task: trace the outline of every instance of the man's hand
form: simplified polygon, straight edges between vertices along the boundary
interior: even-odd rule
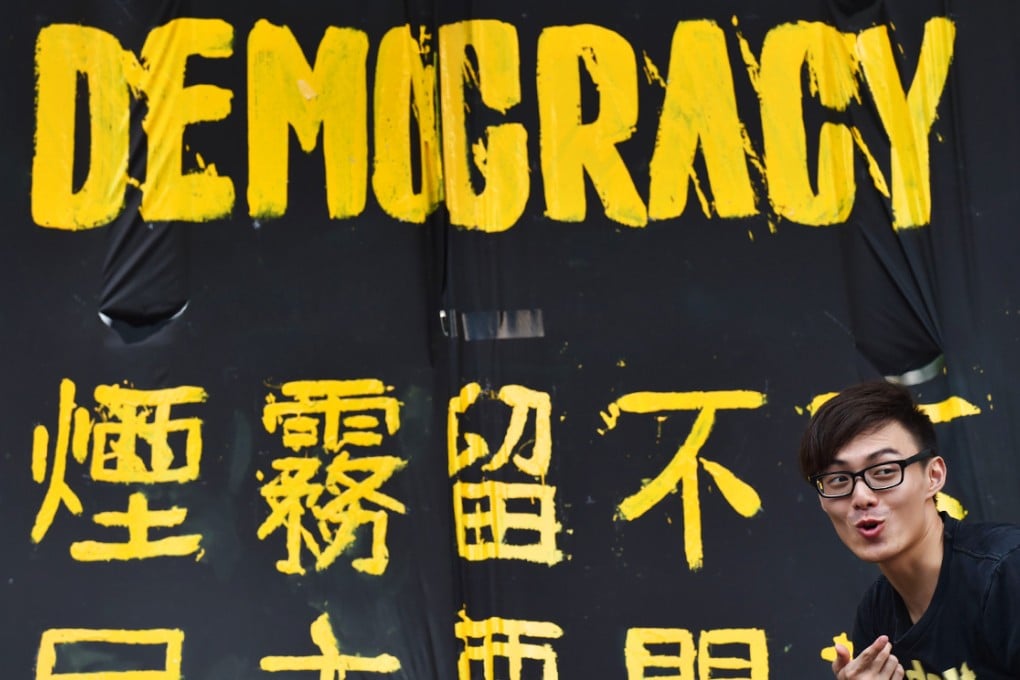
[[[892,645],[887,636],[881,635],[870,646],[865,649],[855,658],[851,659],[849,650],[843,645],[835,644],[836,658],[832,665],[834,676],[839,680],[901,680],[904,676],[904,670],[892,652]]]

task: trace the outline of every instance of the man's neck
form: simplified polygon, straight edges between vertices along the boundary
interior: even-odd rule
[[[933,508],[926,524],[925,533],[914,547],[893,561],[880,564],[880,569],[884,575],[903,600],[912,623],[916,623],[928,609],[936,590],[943,559],[943,544],[944,528],[942,519]]]

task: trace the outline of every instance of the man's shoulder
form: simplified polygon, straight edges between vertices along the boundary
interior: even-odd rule
[[[946,519],[946,531],[951,537],[953,550],[958,553],[962,553],[978,559],[1000,560],[1008,558],[1015,560],[1020,558],[1020,525],[993,522]]]

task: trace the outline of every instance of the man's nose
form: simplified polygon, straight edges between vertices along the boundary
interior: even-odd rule
[[[868,506],[876,504],[876,494],[865,482],[863,477],[855,477],[854,481],[855,483],[851,495],[852,501],[855,506]]]

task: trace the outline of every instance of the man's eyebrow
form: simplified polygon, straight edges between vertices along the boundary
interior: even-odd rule
[[[884,447],[870,453],[866,456],[866,460],[870,462],[878,458],[891,453],[896,454],[902,453],[897,449],[893,447]],[[834,465],[845,465],[848,463],[844,460],[836,457],[830,462],[830,467]]]

